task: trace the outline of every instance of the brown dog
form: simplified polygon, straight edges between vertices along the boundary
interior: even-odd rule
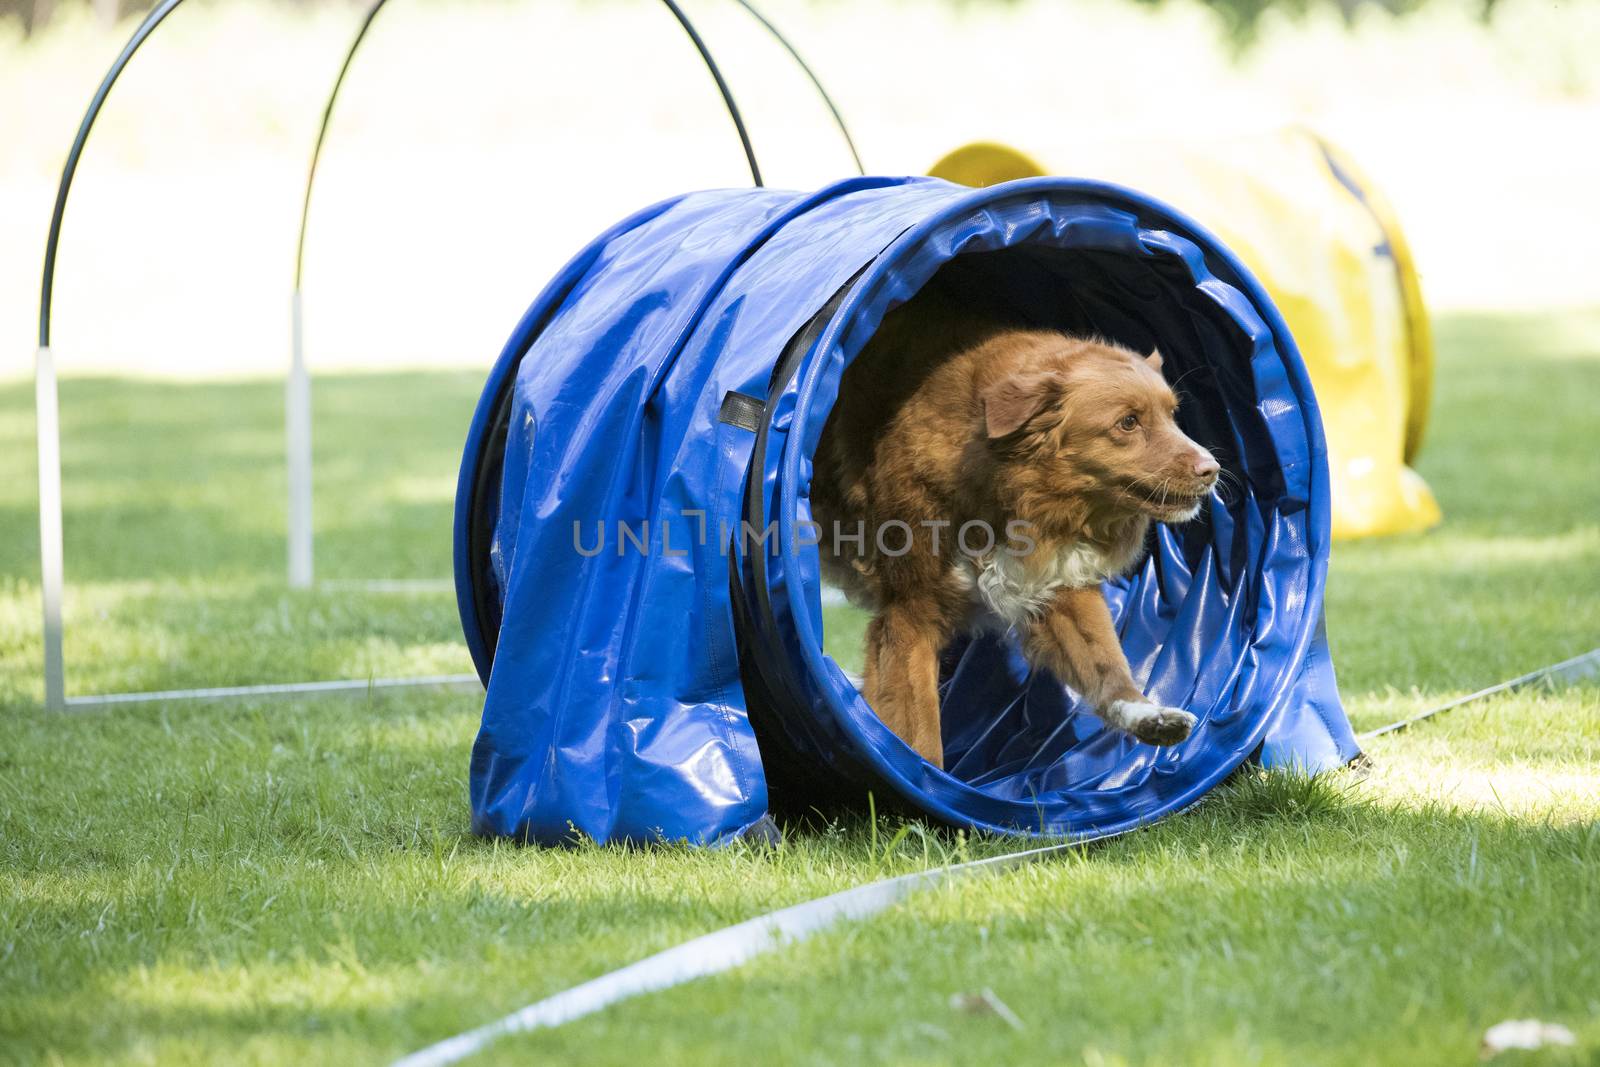
[[[943,766],[938,686],[940,654],[955,634],[991,628],[1015,632],[1030,663],[1046,669],[1082,695],[1106,723],[1152,745],[1174,744],[1189,736],[1194,716],[1148,702],[1132,679],[1099,584],[1129,568],[1141,550],[1150,520],[1181,522],[1196,516],[1220,473],[1216,460],[1175,425],[1176,397],[1160,373],[1160,354],[1142,356],[1117,345],[975,319],[923,299],[895,310],[847,373],[818,447],[811,497],[825,573],[857,603],[877,611],[868,631],[864,695],[884,723],[934,765]]]

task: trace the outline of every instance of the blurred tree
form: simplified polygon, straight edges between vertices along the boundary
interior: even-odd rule
[[[19,20],[25,36],[30,35],[48,23],[58,8],[60,0],[0,0],[0,21],[10,18]],[[149,0],[90,0],[92,10],[97,20],[106,25],[114,24],[122,15],[140,13],[152,6]]]
[[[1347,25],[1353,23],[1358,11],[1364,7],[1382,10],[1398,15],[1408,14],[1423,6],[1428,0],[1201,0],[1219,16],[1231,41],[1240,49],[1254,42],[1262,17],[1271,9],[1298,19],[1314,10],[1332,8],[1339,11]],[[1496,0],[1480,0],[1484,16],[1489,14]],[[1167,0],[1137,0],[1148,6],[1160,5]]]
[[[155,0],[0,0],[0,24],[11,18],[20,22],[25,37],[45,26],[60,8],[76,4],[89,7],[97,21],[109,27],[125,17],[141,16],[154,6]],[[334,0],[286,0],[301,6],[334,2]],[[347,4],[364,6],[371,0],[341,0]]]
[[[1255,41],[1263,16],[1269,11],[1275,11],[1298,19],[1316,10],[1334,9],[1339,12],[1347,25],[1353,24],[1357,13],[1364,8],[1381,10],[1396,15],[1409,14],[1427,5],[1431,0],[1199,0],[1217,15],[1234,47],[1241,52]],[[1027,0],[947,0],[960,6],[974,7],[995,3],[1018,4]],[[1500,0],[1473,0],[1485,22],[1490,17]],[[1169,0],[1130,0],[1134,3],[1149,7],[1159,7]]]
[[[25,36],[31,34],[35,28],[48,22],[54,7],[53,0],[0,0],[0,23],[11,18],[20,21]]]
[[[1402,15],[1424,6],[1430,0],[1200,0],[1218,15],[1236,47],[1243,49],[1254,41],[1262,17],[1269,9],[1300,17],[1315,9],[1334,8],[1350,23],[1361,8],[1371,7]],[[19,18],[26,36],[47,23],[59,4],[75,0],[0,0],[0,20]],[[152,0],[88,0],[97,19],[104,24],[112,24],[124,16],[142,13],[152,7]],[[946,0],[953,3],[969,6],[1000,2],[1015,4],[1024,0]],[[1485,18],[1491,14],[1498,0],[1478,0]],[[1168,0],[1131,0],[1147,6],[1159,6]],[[298,0],[306,4],[314,0]]]

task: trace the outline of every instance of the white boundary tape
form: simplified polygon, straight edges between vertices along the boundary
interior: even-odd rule
[[[692,940],[539,1001],[495,1021],[444,1040],[395,1061],[392,1067],[438,1067],[461,1062],[504,1036],[557,1026],[595,1013],[615,1003],[732,969],[762,954],[802,941],[842,921],[872,917],[915,893],[984,870],[1006,870],[1118,835],[1103,835],[913,873],[846,890],[763,915]],[[1490,695],[1517,689],[1546,678],[1576,680],[1600,674],[1600,648],[1479,691],[1417,715],[1358,735],[1363,740],[1392,732]]]
[[[219,700],[243,698],[352,693],[408,687],[482,688],[482,682],[476,674],[442,675],[396,678],[357,679],[144,692],[119,693],[69,697],[65,701],[67,709],[82,709],[120,705],[187,700]]]
[[[1356,739],[1364,741],[1401,730],[1463,705],[1495,694],[1517,690],[1548,678],[1569,681],[1600,675],[1600,647],[1567,660],[1547,666],[1456,699],[1431,709],[1358,734]]]
[[[493,1022],[442,1041],[395,1061],[393,1067],[437,1067],[457,1063],[507,1035],[558,1026],[599,1011],[619,1001],[730,970],[762,954],[797,943],[840,922],[874,916],[914,893],[985,870],[1004,870],[1075,849],[1104,838],[1087,838],[913,873],[864,885],[766,914],[691,940],[530,1005]]]

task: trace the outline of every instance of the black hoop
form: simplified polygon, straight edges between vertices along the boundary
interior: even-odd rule
[[[45,253],[40,296],[39,347],[50,346],[54,275],[66,202],[87,138],[118,77],[147,38],[183,0],[162,0],[139,24],[106,73],[85,112],[63,168],[54,203]],[[311,195],[317,166],[337,96],[353,59],[378,12],[384,7],[388,0],[374,0],[346,54],[325,107],[308,173],[295,259],[295,288],[299,288],[303,267],[303,253]],[[703,39],[676,0],[662,0],[691,40],[713,78],[739,136],[754,186],[763,186],[759,166],[746,127],[731,90]],[[860,171],[860,158],[840,113],[809,66],[776,27],[745,0],[735,0],[783,45],[815,86],[835,120]]]
[[[783,47],[812,84],[831,115],[851,155],[858,174],[865,176],[865,170],[852,136],[840,111],[818,77],[789,40],[780,32],[778,28],[746,0],[734,0],[745,10]]]
[[[308,226],[309,210],[319,158],[336,102],[347,72],[373,21],[389,0],[374,0],[349,47],[324,109],[307,178],[296,250],[294,284],[296,291],[300,288],[303,275],[303,254]],[[715,82],[738,135],[754,185],[760,187],[764,185],[755,153],[740,111],[731,90],[707,46],[686,14],[674,0],[662,0],[690,39]],[[854,146],[838,112],[815,76],[790,44],[772,25],[744,0],[736,0],[778,39],[816,86],[840,127],[854,157]]]
[[[49,347],[54,272],[66,201],[77,166],[91,129],[112,87],[133,55],[154,30],[182,0],[164,0],[145,17],[116,58],[97,89],[81,122],[65,163],[55,199],[47,241],[41,290],[39,326],[39,347]]]

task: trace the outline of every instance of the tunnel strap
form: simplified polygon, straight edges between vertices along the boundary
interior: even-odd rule
[[[720,422],[754,433],[758,431],[765,411],[765,404],[761,399],[734,391],[729,391],[724,396],[718,416]]]

